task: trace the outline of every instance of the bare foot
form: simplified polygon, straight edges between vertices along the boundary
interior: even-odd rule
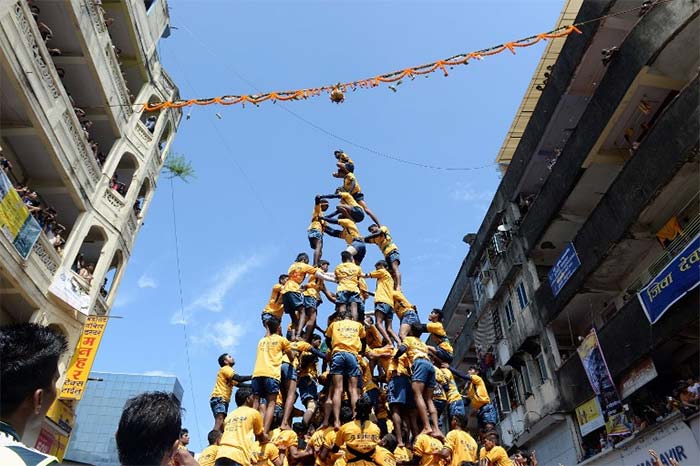
[[[433,430],[430,428],[425,428],[418,434],[425,434],[429,436],[433,436]]]
[[[334,422],[334,430],[337,431],[339,430],[341,426],[339,422]]]
[[[444,435],[441,431],[436,429],[437,430],[433,430],[430,435],[435,438],[440,440],[443,441],[445,440],[445,436]]]
[[[280,425],[280,429],[283,430],[291,430],[291,428],[288,423],[283,423]]]

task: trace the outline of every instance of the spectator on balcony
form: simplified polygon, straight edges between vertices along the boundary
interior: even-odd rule
[[[144,124],[147,129],[150,133],[154,133],[157,121],[157,116],[153,115],[149,116],[148,116]]]
[[[136,217],[138,217],[142,211],[143,197],[139,197],[141,198],[137,198],[133,206],[133,212]]]
[[[38,195],[35,191],[30,191],[22,198],[23,202],[31,214],[33,215],[41,211],[41,204]]]
[[[100,167],[103,167],[106,161],[106,155],[102,152],[100,151],[96,153],[95,157],[97,162]]]
[[[93,276],[95,265],[91,263],[80,269],[79,274],[79,275],[86,280],[88,284],[91,284],[92,278],[93,280]]]
[[[5,173],[9,175],[13,168],[12,163],[5,157],[1,155],[0,156],[0,169],[2,169]],[[1,147],[0,149],[0,153],[2,151]]]
[[[696,396],[688,390],[688,386],[684,386],[679,390],[678,399],[680,402],[679,410],[686,416],[688,416],[698,411],[698,400]]]
[[[83,253],[78,253],[78,254],[72,266],[72,270],[77,273],[83,268],[87,265],[86,264]]]
[[[23,444],[21,439],[27,427],[42,421],[57,395],[56,384],[60,375],[58,365],[60,357],[67,350],[67,342],[64,336],[50,328],[31,323],[24,323],[0,327],[0,353],[3,359],[0,369],[0,439],[0,456],[5,466],[20,465],[46,465],[57,464],[56,458],[44,454]]]
[[[55,227],[53,227],[49,236],[49,240],[52,245],[56,251],[61,255],[63,251],[63,245],[65,244],[65,240],[62,236],[62,234],[65,229],[66,228],[59,224],[55,224]]]

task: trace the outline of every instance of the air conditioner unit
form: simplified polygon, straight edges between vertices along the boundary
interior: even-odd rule
[[[481,283],[483,284],[490,280],[491,276],[491,271],[488,269],[484,270],[479,271],[478,277]]]

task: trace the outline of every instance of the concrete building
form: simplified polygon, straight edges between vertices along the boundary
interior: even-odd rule
[[[698,65],[699,3],[675,0],[624,13],[640,1],[582,1],[575,22],[616,14],[602,21],[589,24],[565,40],[546,75],[535,75],[498,159],[504,176],[478,232],[464,237],[470,247],[444,305],[446,329],[455,340],[455,365],[464,370],[473,363],[482,367],[499,414],[499,432],[506,447],[536,449],[540,465],[575,464],[644,464],[650,447],[677,456],[681,464],[698,464],[698,416],[664,410],[667,396],[675,395],[673,381],[699,376],[698,288],[692,282],[670,292],[679,294],[653,325],[636,293],[644,294],[673,261],[697,259],[699,252],[687,248],[700,233]],[[589,423],[575,413],[596,397],[577,349],[594,328],[605,362],[633,431],[632,435],[607,436],[602,414]],[[649,407],[659,407],[659,416],[650,416]]]
[[[178,98],[178,89],[161,66],[156,47],[160,38],[169,36],[169,18],[166,0],[124,0],[120,1],[70,0],[62,2],[47,0],[0,1],[0,142],[3,171],[17,190],[24,184],[28,189],[22,201],[33,210],[42,230],[26,257],[19,253],[10,231],[3,225],[5,235],[0,235],[0,324],[31,321],[51,326],[66,334],[71,350],[60,362],[61,382],[88,315],[108,315],[139,230],[154,193],[160,171],[182,115],[178,109],[151,115],[142,112],[140,103]],[[23,441],[34,446],[42,430],[46,436],[66,434],[49,421],[40,429],[27,432]],[[26,217],[27,211],[15,205],[13,214]]]
[[[102,466],[120,466],[114,435],[117,429],[124,405],[128,399],[145,392],[162,391],[174,394],[182,403],[183,389],[178,379],[174,376],[153,376],[145,375],[90,372],[91,380],[79,405],[71,440],[64,458],[64,463],[92,464]]]

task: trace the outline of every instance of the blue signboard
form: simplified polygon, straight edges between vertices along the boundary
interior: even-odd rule
[[[700,283],[700,235],[698,235],[645,287],[638,292],[638,298],[647,317],[652,324],[656,323],[668,309],[672,305]]]
[[[581,264],[574,247],[573,243],[569,242],[557,259],[557,260],[548,273],[549,282],[554,296],[557,296],[569,279],[580,266]]]

